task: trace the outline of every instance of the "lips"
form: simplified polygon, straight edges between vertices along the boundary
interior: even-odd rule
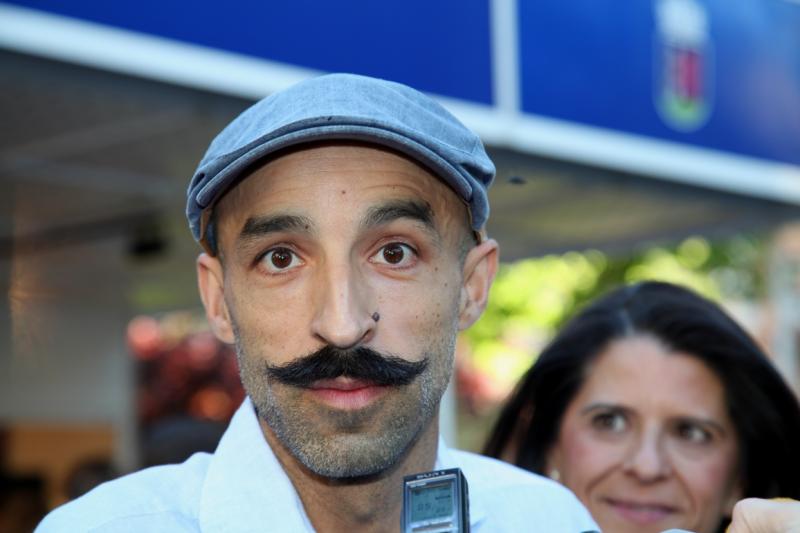
[[[656,502],[640,502],[628,500],[612,499],[605,499],[605,503],[609,505],[617,514],[628,521],[643,525],[656,523],[672,515],[678,511],[676,507],[669,505]]]
[[[320,402],[337,409],[348,410],[354,410],[366,407],[387,391],[387,386],[378,385],[369,381],[343,377],[315,381],[308,390],[311,395]]]

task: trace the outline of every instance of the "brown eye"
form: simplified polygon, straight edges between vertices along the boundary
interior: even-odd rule
[[[400,242],[392,242],[381,247],[370,259],[371,262],[385,266],[390,266],[395,270],[409,268],[416,264],[417,254],[416,250],[407,244]]]
[[[271,263],[277,268],[282,269],[287,267],[291,264],[292,256],[291,251],[284,249],[279,249],[272,252],[271,257]]]
[[[712,439],[711,433],[693,422],[681,422],[676,429],[678,436],[685,441],[697,444],[702,444],[710,442]]]
[[[393,243],[383,248],[383,257],[386,262],[390,264],[397,264],[401,262],[405,256],[405,251],[402,245],[397,243]]]
[[[301,262],[295,253],[290,249],[283,247],[278,247],[268,251],[263,257],[262,261],[265,268],[272,273],[280,273],[297,266],[301,264]]]
[[[618,433],[627,428],[627,421],[622,413],[613,412],[597,413],[591,420],[592,426],[596,429],[603,432]]]

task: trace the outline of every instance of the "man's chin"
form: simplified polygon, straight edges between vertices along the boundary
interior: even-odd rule
[[[391,470],[401,461],[411,442],[402,443],[396,434],[387,433],[381,436],[365,434],[348,434],[317,440],[312,444],[306,443],[290,447],[293,454],[306,468],[316,475],[341,483],[359,483],[371,478],[381,477]]]
[[[378,395],[356,408],[340,408],[318,401],[308,390],[276,386],[260,398],[254,398],[258,414],[282,448],[310,473],[323,478],[345,482],[383,476],[400,464],[436,411],[419,400],[427,396],[414,385],[400,387],[387,387]]]

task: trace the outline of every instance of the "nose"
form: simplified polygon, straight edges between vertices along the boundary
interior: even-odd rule
[[[377,310],[371,307],[373,301],[371,288],[360,270],[343,261],[339,264],[330,264],[319,271],[312,297],[314,310],[311,326],[313,335],[325,343],[341,349],[347,349],[368,341],[374,333],[377,321],[374,317]]]
[[[623,464],[624,471],[645,482],[650,482],[659,480],[669,476],[671,469],[671,462],[663,443],[656,434],[643,434],[633,443]]]

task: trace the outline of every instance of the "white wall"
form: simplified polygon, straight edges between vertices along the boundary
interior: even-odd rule
[[[59,248],[16,254],[12,264],[4,263],[4,271],[10,270],[10,286],[0,314],[11,320],[3,330],[11,336],[0,344],[0,419],[5,421],[66,422],[89,422],[110,423],[115,427],[116,443],[115,458],[120,468],[132,468],[136,463],[134,392],[132,365],[125,346],[125,329],[131,314],[127,311],[125,273],[120,242],[111,240],[95,244],[66,246]]]

